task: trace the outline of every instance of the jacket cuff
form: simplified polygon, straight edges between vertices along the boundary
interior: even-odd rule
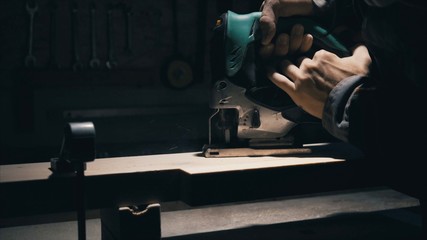
[[[322,124],[325,129],[332,135],[337,138],[348,143],[349,127],[348,114],[347,110],[350,104],[352,98],[355,92],[355,89],[361,85],[363,81],[364,77],[356,75],[347,78],[339,82],[332,90],[329,95],[324,108],[322,118]]]

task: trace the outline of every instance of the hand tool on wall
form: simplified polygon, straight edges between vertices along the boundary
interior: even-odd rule
[[[79,20],[79,9],[77,1],[74,0],[71,5],[71,34],[72,40],[71,38],[72,46],[72,69],[75,71],[80,70],[83,68],[83,64],[80,58],[80,51]]]
[[[28,52],[25,58],[25,62],[24,63],[27,68],[31,68],[35,67],[36,63],[36,58],[33,54],[34,31],[34,24],[36,12],[38,11],[38,4],[34,1],[27,1],[25,7],[26,5],[26,10],[29,16],[29,22],[28,43]]]
[[[194,75],[195,81],[199,82],[203,81],[205,77],[206,49],[206,21],[208,9],[208,5],[207,1],[203,0],[197,0],[198,7],[197,22],[197,35],[195,59],[194,71]]]
[[[114,43],[115,44],[114,40],[114,36],[113,17],[114,5],[110,3],[107,10],[107,42],[108,58],[106,63],[106,67],[109,69],[113,69],[117,67],[118,63],[115,55]]]
[[[172,10],[173,16],[172,20],[173,26],[173,31],[174,51],[173,55],[168,58],[165,63],[161,69],[161,78],[166,85],[174,89],[185,89],[194,82],[193,75],[193,67],[187,59],[183,57],[183,54],[179,52],[179,36],[178,31],[177,4],[177,0],[172,0]]]
[[[132,50],[133,44],[132,40],[133,34],[132,35],[133,27],[132,20],[133,16],[132,7],[128,5],[124,5],[123,8],[123,12],[125,19],[126,40],[125,44],[124,53],[127,55],[131,55],[133,54]]]
[[[91,58],[89,62],[89,64],[90,68],[95,69],[99,67],[100,67],[100,61],[97,55],[97,41],[96,22],[96,6],[94,1],[91,1],[90,6],[90,30],[91,34],[90,38],[91,46]]]
[[[57,10],[58,6],[57,1],[53,0],[50,0],[48,4],[49,10],[49,51],[48,68],[52,69],[56,69],[60,68],[60,66],[57,57]]]
[[[260,12],[240,14],[229,11],[219,17],[214,28],[214,35],[211,42],[212,84],[209,106],[216,112],[209,118],[209,144],[204,146],[203,151],[206,157],[223,157],[223,149],[233,148],[235,154],[246,153],[237,149],[247,147],[259,149],[263,149],[262,154],[273,154],[277,148],[299,148],[304,143],[334,140],[323,129],[319,120],[308,114],[298,107],[287,94],[272,83],[266,76],[266,65],[282,61],[283,58],[273,59],[267,62],[259,56],[261,33],[259,27]],[[277,24],[277,33],[289,33],[292,27],[297,23],[303,25],[306,33],[312,33],[314,40],[312,50],[325,49],[333,52],[340,56],[349,56],[349,51],[338,39],[311,19],[300,17],[280,18]],[[287,56],[289,60],[299,56]],[[271,153],[264,150],[272,149]]]

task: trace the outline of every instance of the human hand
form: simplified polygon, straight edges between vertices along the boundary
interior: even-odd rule
[[[265,46],[270,44],[272,40],[276,33],[276,24],[279,17],[287,17],[295,15],[308,15],[312,14],[313,9],[313,5],[312,0],[264,0],[260,8],[261,13],[260,22],[260,27],[262,34],[262,44]]]
[[[303,53],[309,50],[313,41],[312,35],[308,34],[304,34],[304,27],[300,24],[294,25],[290,33],[279,33],[273,44],[272,40],[276,34],[276,24],[279,17],[285,17],[295,15],[308,15],[311,13],[312,5],[312,1],[310,0],[291,1],[287,0],[267,0],[262,3],[261,8],[260,26],[262,37],[260,51],[260,55],[265,59],[275,55],[278,56],[283,56],[297,52]]]
[[[369,71],[369,67],[371,60],[367,48],[363,45],[358,45],[353,51],[352,56],[341,58],[334,54],[325,50],[320,50],[315,53],[312,59],[305,57],[301,58],[299,66],[296,65],[287,60],[283,61],[282,70],[282,74],[277,72],[271,68],[268,71],[267,75],[270,80],[289,95],[296,104],[308,113],[316,117],[321,119],[323,111],[324,105],[331,90],[342,80],[350,76],[357,75],[367,75]]]
[[[295,24],[292,28],[290,33],[282,33],[278,35],[276,39],[274,44],[270,43],[267,45],[261,45],[259,52],[260,56],[265,59],[269,58],[273,56],[285,56],[289,54],[304,53],[308,51],[311,47],[313,43],[313,36],[310,34],[304,34],[304,27],[300,24]]]

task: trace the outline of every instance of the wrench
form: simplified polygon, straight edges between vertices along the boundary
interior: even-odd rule
[[[125,53],[128,55],[132,55],[132,15],[133,15],[131,6],[125,6],[124,9],[125,18],[126,32],[126,38]]]
[[[49,4],[50,12],[50,19],[49,40],[49,55],[48,66],[51,68],[56,69],[60,68],[57,58],[56,52],[57,50],[57,39],[56,26],[57,28],[56,20],[57,4],[54,0],[50,0]]]
[[[94,1],[92,1],[91,4],[90,16],[91,30],[91,58],[89,62],[89,66],[93,69],[98,68],[100,65],[100,61],[98,57],[97,56],[97,51],[96,46],[97,48],[96,41],[96,21],[95,23],[96,7]]]
[[[71,26],[72,34],[73,62],[73,63],[72,67],[74,71],[83,69],[83,65],[80,59],[79,51],[78,46],[79,46],[78,42],[79,38],[78,29],[78,6],[76,1],[73,1],[71,14],[72,20]]]
[[[114,48],[113,27],[113,6],[110,6],[107,12],[107,31],[108,37],[107,35],[108,51],[108,59],[106,63],[107,68],[112,69],[116,67],[117,67],[117,62],[115,58]]]
[[[30,6],[30,4],[27,0],[26,6],[26,10],[29,15],[30,19],[29,28],[29,35],[28,48],[28,52],[25,58],[25,66],[28,67],[34,67],[36,63],[36,59],[34,55],[33,54],[33,43],[34,25],[34,21],[35,15],[38,10],[38,6],[37,3],[34,2],[34,6]]]

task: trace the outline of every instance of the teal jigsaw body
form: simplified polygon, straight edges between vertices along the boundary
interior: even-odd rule
[[[254,12],[246,14],[238,14],[228,10],[226,21],[226,55],[226,70],[228,76],[233,76],[241,69],[243,61],[244,61],[248,46],[256,41],[259,41],[261,37],[259,30],[258,23],[261,16],[261,12]],[[292,17],[290,18],[279,18],[277,25],[277,33],[289,33],[295,24],[300,24],[304,27],[305,33],[309,33],[313,35],[314,41],[318,48],[326,49],[339,55],[340,56],[347,56],[350,54],[348,49],[336,38],[324,28],[309,18],[301,17]]]

